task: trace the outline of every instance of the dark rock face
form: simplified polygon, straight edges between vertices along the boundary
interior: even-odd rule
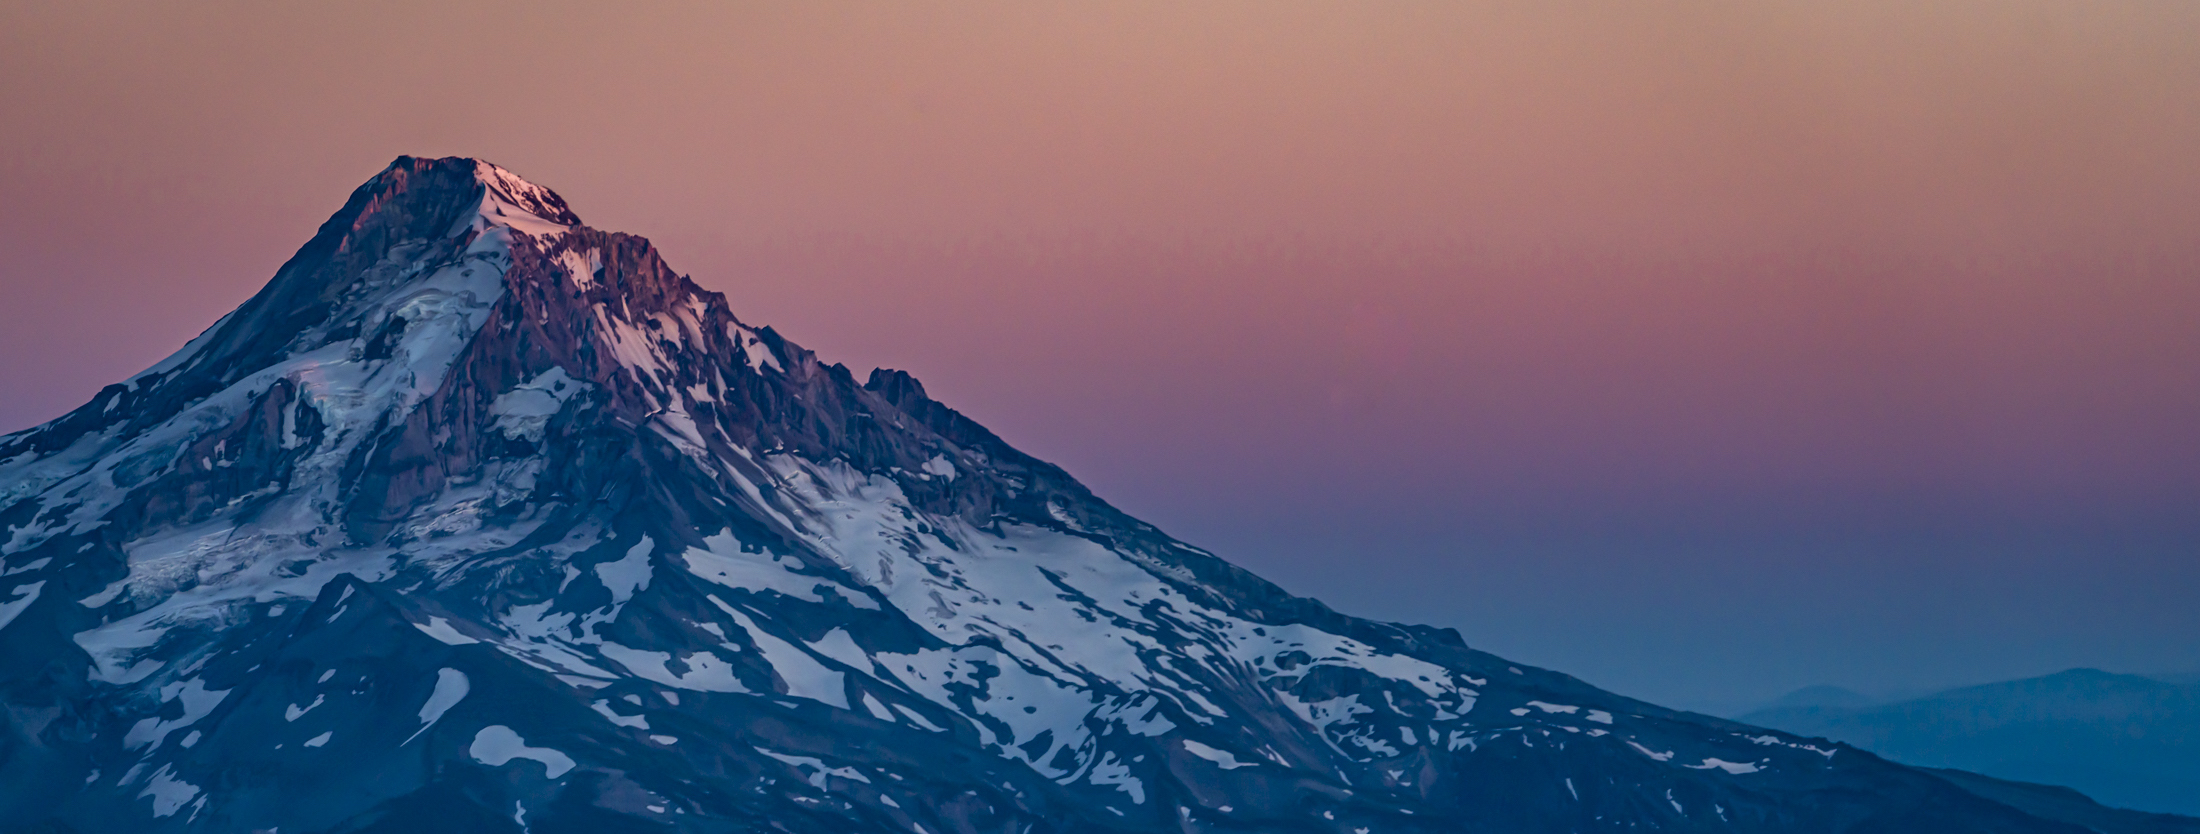
[[[30,831],[534,832],[751,831],[1072,832],[1076,831],[1541,832],[1605,831],[2076,832],[1851,748],[1656,707],[1470,649],[1454,631],[1354,620],[1282,590],[1107,506],[1060,469],[1019,452],[892,370],[863,379],[733,315],[725,300],[670,270],[645,239],[585,228],[555,194],[474,160],[403,158],[360,189],[262,292],[172,358],[53,423],[0,440],[0,828]]]

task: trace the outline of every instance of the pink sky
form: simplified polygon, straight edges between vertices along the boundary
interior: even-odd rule
[[[675,265],[831,361],[909,368],[939,396],[1165,528],[1357,614],[1459,625],[1473,642],[1648,696],[1701,701],[1831,680],[1865,686],[1951,683],[2072,666],[2200,668],[2189,596],[2200,572],[2200,191],[2200,6],[2185,1],[1296,3],[1239,3],[388,4],[351,10],[292,4],[11,4],[0,12],[0,431],[45,421],[170,351],[256,289],[350,190],[397,154],[483,156],[562,192],[592,225],[651,236]]]

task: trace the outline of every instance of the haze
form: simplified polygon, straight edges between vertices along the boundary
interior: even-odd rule
[[[170,352],[257,289],[353,188],[398,154],[481,156],[560,191],[592,226],[651,236],[675,266],[832,362],[910,369],[939,397],[1163,529],[1355,615],[1456,626],[1476,646],[1675,706],[1728,710],[1819,681],[1888,693],[2090,666],[2140,673],[2200,669],[2200,98],[2200,7],[2184,0],[2055,2],[1270,3],[512,4],[5,4],[0,17],[0,431],[42,423]]]

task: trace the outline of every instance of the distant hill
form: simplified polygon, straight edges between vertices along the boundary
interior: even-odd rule
[[[2038,816],[2083,826],[2101,834],[2200,834],[2200,818],[2169,814],[2129,810],[2105,806],[2070,788],[1998,779],[1960,770],[1931,769],[1935,773],[1975,794]]]
[[[2200,815],[2200,686],[2088,669],[2075,669],[2049,676],[1962,688],[1895,703],[1855,707],[1822,702],[1825,698],[1796,693],[1779,704],[1738,717],[1746,723],[1847,742],[1908,764],[1964,770],[2005,780],[2068,786],[2106,805],[2159,812]]]
[[[1766,705],[1763,709],[1808,709],[1812,708],[1861,709],[1876,705],[1879,700],[1846,688],[1830,685],[1817,685],[1794,691]]]

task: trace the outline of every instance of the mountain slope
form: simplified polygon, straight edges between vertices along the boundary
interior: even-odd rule
[[[1922,698],[1859,709],[1831,707],[1773,708],[1742,716],[1740,721],[1844,741],[1903,762],[1932,767],[1957,768],[2004,779],[2069,786],[2110,805],[2160,812],[2200,815],[2200,687],[2088,669],[2075,669],[2047,676],[1957,689]]]
[[[1354,620],[1282,590],[1109,507],[1060,470],[1011,448],[895,370],[854,375],[733,314],[724,298],[671,271],[645,239],[586,228],[554,193],[474,160],[402,158],[359,189],[262,291],[178,353],[56,421],[0,441],[0,816],[23,831],[146,831],[1228,831],[2075,831],[1851,748],[1656,707],[1470,649],[1451,631]]]

